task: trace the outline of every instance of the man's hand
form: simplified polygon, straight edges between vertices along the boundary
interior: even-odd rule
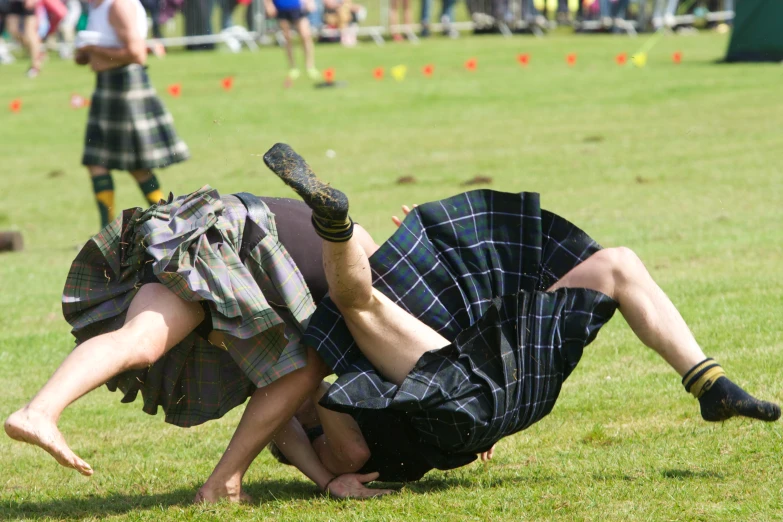
[[[394,492],[394,490],[386,489],[373,489],[365,487],[364,484],[377,479],[380,473],[376,472],[362,475],[360,474],[343,474],[332,480],[328,485],[328,492],[333,496],[339,498],[359,498],[361,499],[386,495]]]
[[[89,64],[90,60],[90,56],[88,52],[84,49],[78,49],[74,56],[74,60],[77,65],[85,65]]]
[[[402,221],[400,218],[396,216],[392,216],[392,220],[394,224],[398,227],[401,226]],[[404,216],[406,216],[410,213],[411,209],[407,205],[403,205],[402,210],[404,214]],[[414,210],[418,205],[414,204],[413,206]]]
[[[479,456],[481,462],[487,462],[492,459],[494,455],[495,445],[493,445],[488,451],[480,453]]]
[[[38,2],[38,0],[24,0],[24,8],[27,10],[33,10],[35,9]]]

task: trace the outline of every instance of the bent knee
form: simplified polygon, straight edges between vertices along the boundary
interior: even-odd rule
[[[125,365],[127,369],[143,369],[148,367],[155,363],[165,352],[165,340],[152,335],[148,332],[129,324],[125,326],[113,334],[120,349],[124,351]]]
[[[603,249],[595,254],[605,265],[607,270],[611,271],[614,279],[620,281],[625,280],[631,277],[644,267],[643,263],[635,252],[631,249],[627,247],[615,247]]]
[[[342,445],[338,453],[340,458],[342,468],[341,473],[352,473],[359,470],[369,461],[371,454],[369,449],[363,441],[356,441],[352,443]]]

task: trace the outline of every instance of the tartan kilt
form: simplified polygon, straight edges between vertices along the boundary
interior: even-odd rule
[[[161,405],[168,422],[185,428],[219,417],[246,400],[253,391],[306,364],[306,352],[299,340],[315,308],[308,287],[290,256],[278,239],[274,217],[260,199],[250,212],[236,196],[222,196],[207,185],[196,192],[143,209],[127,210],[85,244],[75,259],[68,274],[62,300],[63,313],[78,344],[103,333],[115,331],[123,325],[128,308],[139,288],[151,277],[185,301],[201,301],[209,313],[213,329],[225,334],[225,343],[218,348],[193,331],[148,369],[128,371],[108,381],[109,390],[121,389],[124,402],[132,402],[141,391],[144,411],[153,415]],[[253,223],[253,242],[244,237],[248,219]]]
[[[560,216],[540,209],[538,193],[511,194],[481,189],[419,206],[409,214],[397,232],[370,258],[375,288],[453,343],[447,347],[424,354],[399,388],[384,378],[359,351],[335,305],[327,298],[320,304],[305,333],[304,342],[314,347],[339,377],[320,402],[327,408],[359,416],[363,410],[388,408],[406,413],[434,467],[445,469],[464,464],[467,456],[487,449],[497,440],[527,427],[550,413],[564,381],[580,360],[583,349],[613,315],[617,303],[604,294],[587,289],[565,288],[550,293],[545,290],[601,248],[587,234]]]
[[[137,64],[132,64],[97,73],[97,83],[92,98],[85,136],[85,146],[81,164],[88,166],[102,166],[108,169],[126,170],[130,171],[165,167],[189,159],[189,149],[175,131],[171,114],[166,110],[151,84],[145,67]]]

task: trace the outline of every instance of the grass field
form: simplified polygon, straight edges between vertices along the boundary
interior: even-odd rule
[[[681,311],[709,356],[717,358],[735,380],[760,397],[783,402],[783,238],[782,67],[773,65],[715,65],[727,46],[727,36],[665,37],[653,51],[646,69],[616,66],[613,56],[639,48],[642,39],[558,35],[542,39],[477,37],[399,45],[317,48],[319,67],[333,67],[346,89],[315,89],[304,79],[288,90],[281,88],[285,66],[280,49],[264,49],[255,54],[181,54],[151,62],[150,73],[193,153],[192,160],[161,173],[164,189],[181,195],[208,183],[223,192],[249,191],[269,195],[289,195],[264,168],[260,156],[275,141],[291,142],[322,176],[350,193],[354,216],[381,242],[393,231],[389,217],[401,205],[437,199],[462,191],[461,183],[478,175],[491,177],[494,189],[541,191],[542,205],[578,223],[602,244],[633,247]],[[0,519],[263,520],[778,520],[783,519],[783,427],[736,420],[713,426],[701,421],[696,402],[683,390],[675,373],[637,341],[619,316],[599,335],[566,385],[552,414],[530,429],[500,443],[494,461],[449,472],[433,472],[393,496],[366,502],[326,500],[302,477],[264,452],[247,474],[247,491],[257,499],[253,506],[191,506],[190,501],[224,449],[241,412],[190,430],[173,427],[101,388],[65,412],[60,425],[73,448],[97,469],[91,480],[60,467],[41,451],[0,437]],[[86,173],[79,164],[86,111],[68,108],[71,93],[90,94],[93,78],[86,70],[53,60],[35,82],[23,78],[24,63],[0,68],[0,229],[21,229],[27,242],[24,253],[0,255],[0,413],[3,418],[29,400],[73,345],[60,311],[60,292],[76,247],[96,231],[97,215]],[[140,206],[142,199],[128,175],[115,173],[118,207]],[[410,77],[403,83],[373,80],[372,69],[407,63]],[[167,84],[182,82],[182,96],[176,100],[165,94]],[[23,99],[23,111],[13,115],[5,108],[14,97]],[[524,70],[515,61],[517,52],[530,52],[531,65]],[[220,90],[220,78],[236,75],[232,93]],[[435,76],[425,79],[418,71],[425,63],[435,64]],[[478,70],[469,74],[462,65],[467,58],[478,58]],[[579,52],[575,68],[564,65],[568,52]],[[675,49],[684,52],[681,66],[670,63]],[[416,184],[395,184],[400,176],[415,176]]]

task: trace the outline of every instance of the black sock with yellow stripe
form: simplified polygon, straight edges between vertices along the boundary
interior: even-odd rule
[[[92,176],[92,181],[93,189],[98,207],[101,221],[101,228],[105,227],[113,219],[114,191],[113,179],[109,171],[108,173]]]
[[[154,173],[150,172],[150,177],[144,181],[137,181],[139,187],[150,205],[155,204],[164,199],[162,191],[161,191],[159,182]]]
[[[340,221],[328,219],[320,216],[314,211],[311,220],[316,233],[324,240],[332,242],[346,242],[352,238],[354,227],[354,223],[348,215],[345,220]]]
[[[735,416],[743,416],[766,421],[774,421],[780,418],[781,412],[780,407],[776,404],[756,399],[726,377],[725,371],[711,357],[692,367],[684,376],[682,382],[686,390],[699,400],[701,408],[701,413],[704,420],[711,422],[723,421]]]

